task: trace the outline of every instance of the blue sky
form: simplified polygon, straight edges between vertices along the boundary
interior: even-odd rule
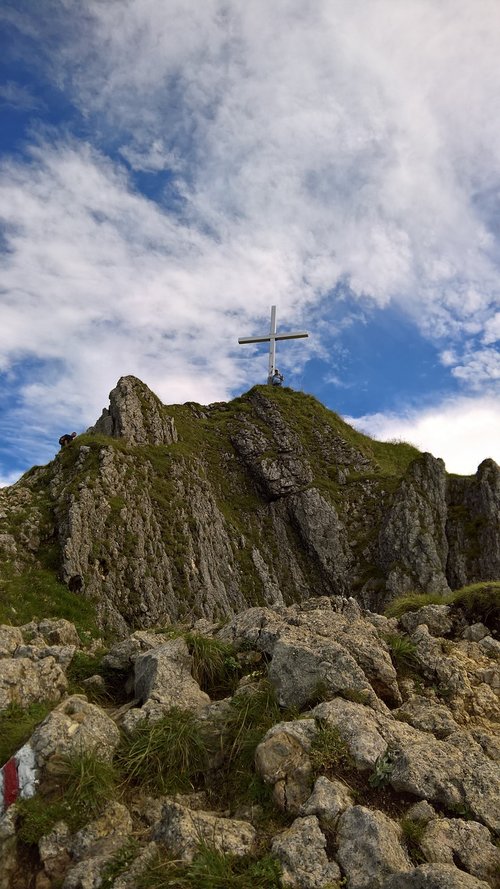
[[[498,61],[500,10],[497,0],[287,0],[61,0],[2,0],[0,7],[0,259],[0,485],[13,481],[23,470],[52,459],[61,432],[84,429],[95,421],[120,375],[137,374],[167,403],[191,400],[207,403],[232,397],[266,378],[266,347],[239,347],[236,339],[268,329],[271,304],[278,305],[278,329],[308,329],[311,338],[278,346],[278,363],[290,386],[310,392],[362,429],[380,438],[403,438],[444,458],[450,472],[472,473],[485,456],[500,460],[500,287],[500,68]]]

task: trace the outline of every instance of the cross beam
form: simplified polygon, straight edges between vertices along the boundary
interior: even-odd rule
[[[237,340],[239,344],[248,344],[270,342],[269,355],[268,384],[276,372],[276,341],[282,340],[306,338],[310,335],[306,332],[282,333],[276,333],[276,306],[271,306],[271,321],[269,334],[255,337],[241,337]]]

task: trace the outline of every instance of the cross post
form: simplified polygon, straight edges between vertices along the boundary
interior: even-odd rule
[[[269,355],[268,378],[267,382],[271,384],[272,380],[276,373],[276,342],[279,340],[306,338],[310,335],[306,332],[298,332],[282,334],[276,332],[276,306],[271,306],[271,321],[269,334],[255,337],[241,337],[237,340],[239,344],[249,344],[269,342]]]

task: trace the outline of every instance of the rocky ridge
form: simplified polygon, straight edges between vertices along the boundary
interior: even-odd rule
[[[434,604],[390,618],[363,609],[352,597],[311,597],[301,605],[249,608],[221,625],[202,619],[188,625],[134,631],[110,647],[96,640],[85,648],[71,622],[47,619],[21,626],[0,626],[0,715],[4,729],[12,723],[13,708],[28,708],[45,698],[48,714],[19,741],[31,752],[35,783],[0,817],[0,889],[48,888],[87,889],[152,886],[247,886],[301,889],[483,889],[500,887],[500,705],[500,648],[493,610],[485,608],[482,621],[467,625],[448,605]],[[75,757],[81,770],[96,762],[118,769],[121,776],[90,809],[84,783],[67,784]],[[174,734],[155,757],[155,730],[182,726],[192,732],[182,767],[176,758]],[[215,859],[227,875],[216,883],[210,869]],[[138,750],[145,737],[148,754],[139,763]]]
[[[4,618],[16,623],[16,590],[39,584],[44,596],[48,575],[60,581],[78,602],[90,602],[101,628],[125,636],[130,629],[198,617],[227,618],[250,606],[281,606],[319,595],[352,595],[364,606],[378,612],[395,595],[410,591],[441,593],[500,576],[500,468],[490,459],[483,461],[475,477],[448,477],[442,461],[404,444],[382,444],[359,434],[309,395],[261,386],[227,404],[165,406],[139,379],[123,377],[110,395],[110,406],[87,434],[79,436],[46,467],[35,467],[14,486],[0,490],[0,580],[7,603]]]

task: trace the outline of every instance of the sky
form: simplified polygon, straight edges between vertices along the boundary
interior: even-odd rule
[[[25,469],[53,459],[61,433],[84,430],[96,421],[120,375],[135,374],[168,404],[193,400],[204,404],[231,398],[266,380],[267,346],[239,346],[236,339],[268,332],[271,305],[277,305],[278,331],[307,330],[310,338],[278,344],[278,364],[289,386],[312,394],[364,432],[382,440],[403,439],[444,459],[448,471],[471,475],[486,456],[500,461],[500,77],[500,4],[493,0],[176,0],[0,0],[0,485],[13,483]]]

